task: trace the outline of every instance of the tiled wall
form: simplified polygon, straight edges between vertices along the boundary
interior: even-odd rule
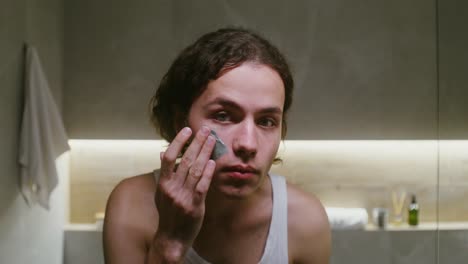
[[[468,205],[464,202],[468,197],[468,160],[468,141],[286,141],[280,149],[279,156],[283,159],[283,163],[272,167],[272,172],[287,176],[289,181],[318,196],[327,207],[364,207],[370,212],[373,207],[387,207],[392,212],[392,191],[407,193],[406,204],[410,193],[416,194],[421,207],[421,221],[436,221],[438,196],[440,201],[439,214],[440,221],[468,221]],[[121,180],[127,177],[147,172],[159,167],[159,153],[168,144],[163,141],[102,140],[98,141],[91,140],[81,141],[71,141],[70,218],[72,223],[93,223],[95,213],[104,211],[107,198],[114,186]],[[440,192],[437,186],[440,181]]]

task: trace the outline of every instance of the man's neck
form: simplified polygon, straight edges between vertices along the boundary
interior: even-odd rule
[[[233,198],[219,192],[213,191],[207,194],[205,206],[206,204],[204,225],[209,225],[209,229],[216,228],[220,228],[233,229],[233,231],[243,226],[252,224],[250,220],[253,213],[258,211],[261,208],[269,208],[272,202],[271,198],[272,194],[271,179],[267,175],[254,192],[244,198]]]
[[[232,256],[232,251],[243,247],[244,241],[250,241],[249,245],[261,245],[261,249],[263,249],[269,229],[272,213],[272,192],[271,179],[265,176],[263,181],[257,190],[244,199],[235,199],[229,198],[224,194],[211,193],[209,197],[207,196],[206,208],[204,221],[200,231],[193,245],[194,249],[203,256],[207,258],[218,259],[223,259],[222,256]],[[252,244],[252,241],[260,239],[258,243]],[[259,257],[262,250],[258,249]],[[212,249],[216,249],[215,253]]]

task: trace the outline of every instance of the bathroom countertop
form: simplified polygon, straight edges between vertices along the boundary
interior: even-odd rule
[[[69,224],[64,227],[64,264],[104,264],[104,260],[102,242],[102,230],[100,230],[96,224]]]
[[[64,230],[67,231],[92,231],[101,232],[102,230],[100,229],[98,224],[95,224],[87,223],[85,224],[68,224],[64,226]]]
[[[416,226],[411,226],[407,224],[402,224],[398,225],[390,224],[384,229],[379,229],[374,225],[370,224],[366,226],[365,231],[419,231],[452,230],[468,230],[468,222],[443,222],[439,223],[435,222],[423,222]]]
[[[444,222],[440,223],[432,222],[424,222],[416,226],[409,226],[407,223],[399,225],[390,224],[384,229],[380,229],[372,224],[368,224],[363,231],[417,231],[445,230],[468,230],[468,222]],[[99,223],[91,224],[93,223],[88,223],[84,224],[69,224],[65,225],[64,230],[67,231],[89,231],[102,232],[102,225]],[[340,231],[339,229],[335,231]]]

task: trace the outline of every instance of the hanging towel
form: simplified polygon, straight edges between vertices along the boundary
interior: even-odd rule
[[[37,203],[43,207],[49,210],[49,198],[51,193],[58,184],[58,175],[55,160],[63,153],[69,150],[67,136],[58,110],[51,93],[36,50],[33,46],[28,46],[26,53],[26,61],[24,103],[23,117],[21,127],[19,157],[19,161],[21,169],[20,176],[20,187],[23,195],[29,205],[33,205]]]

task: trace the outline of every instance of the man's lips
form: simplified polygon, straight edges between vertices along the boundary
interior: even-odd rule
[[[236,165],[234,166],[228,166],[223,168],[221,172],[226,172],[230,177],[240,179],[246,179],[251,177],[258,173],[258,170],[250,166],[242,165]]]
[[[256,173],[257,171],[256,169],[250,166],[246,165],[235,165],[233,166],[227,166],[222,169],[223,171],[230,172],[251,173]]]

